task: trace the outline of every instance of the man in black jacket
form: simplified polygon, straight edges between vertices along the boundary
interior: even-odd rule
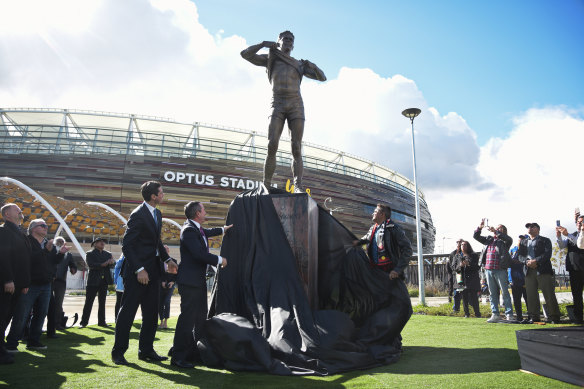
[[[161,183],[154,181],[148,181],[141,186],[141,192],[144,202],[131,213],[123,240],[122,250],[125,258],[123,269],[124,291],[121,307],[116,321],[115,341],[112,351],[112,361],[120,366],[129,364],[124,356],[129,344],[129,335],[138,307],[141,306],[143,319],[140,333],[138,356],[140,360],[151,361],[160,361],[168,359],[156,353],[153,348],[153,343],[157,329],[159,300],[160,276],[163,270],[163,263],[167,263],[170,269],[177,269],[177,265],[169,256],[160,240],[162,221],[161,212],[155,207],[162,202],[164,195]]]
[[[34,308],[27,345],[27,349],[47,349],[40,341],[40,336],[42,332],[43,323],[46,317],[51,293],[51,285],[54,273],[54,265],[61,261],[64,254],[69,250],[69,246],[62,246],[58,253],[51,240],[46,239],[48,227],[43,219],[36,219],[31,221],[28,228],[28,239],[31,247],[30,268],[30,276],[31,284],[27,293],[22,295],[17,304],[13,319],[11,328],[6,340],[6,347],[9,352],[17,352],[18,343],[31,311]]]
[[[527,223],[526,226],[529,236],[521,241],[518,248],[519,261],[525,264],[526,274],[525,282],[528,302],[527,306],[530,319],[534,322],[540,321],[540,301],[538,289],[541,289],[545,300],[549,319],[553,323],[559,323],[560,319],[560,312],[555,293],[555,288],[554,273],[551,262],[552,246],[550,239],[539,235],[540,227],[537,223]]]
[[[80,323],[80,327],[85,327],[87,326],[96,294],[98,295],[98,325],[104,327],[110,327],[106,322],[106,316],[105,311],[107,291],[108,285],[113,284],[110,268],[116,264],[110,252],[105,250],[106,240],[98,236],[90,245],[95,249],[86,253],[86,261],[89,268],[86,289],[86,297],[82,317]]]
[[[47,328],[46,332],[47,338],[58,338],[55,331],[58,329],[62,330],[63,328],[61,324],[64,314],[62,310],[62,305],[66,289],[66,280],[67,268],[70,267],[73,275],[77,269],[71,253],[68,252],[64,254],[63,260],[54,267],[54,275],[51,287],[51,295],[47,317]],[[65,243],[64,238],[59,236],[54,238],[54,244],[58,252]]]
[[[449,301],[452,296],[453,304],[453,312],[459,312],[462,295],[458,290],[458,286],[456,284],[456,272],[454,264],[456,262],[456,258],[461,252],[461,245],[464,239],[460,239],[456,242],[457,246],[455,250],[450,253],[447,265],[448,277],[448,283]]]
[[[72,275],[76,274],[78,269],[72,254],[68,252],[64,255],[64,259],[57,265],[54,281],[53,279],[52,290],[54,301],[54,328],[57,330],[61,330],[65,329],[64,317],[64,312],[62,306],[66,291],[67,271],[68,269]],[[59,236],[54,238],[54,243],[58,250],[65,244],[65,239]],[[51,315],[51,305],[49,308],[49,318]],[[47,333],[49,333],[49,322],[47,325]]]
[[[569,273],[571,290],[573,298],[574,312],[573,324],[583,324],[583,300],[584,278],[584,250],[577,247],[578,230],[579,232],[584,225],[584,216],[577,216],[577,231],[569,235],[566,228],[561,226],[556,228],[557,243],[560,249],[567,248],[568,251],[565,259],[566,269]]]
[[[412,255],[411,243],[407,238],[402,228],[391,220],[391,208],[383,204],[378,204],[372,215],[372,220],[375,224],[370,229],[368,233],[359,240],[354,242],[355,245],[367,244],[367,251],[370,261],[371,266],[388,273],[390,279],[405,279],[404,272],[409,263],[409,260]]]
[[[16,204],[8,203],[1,208],[2,217],[5,222],[0,228],[0,364],[13,363],[13,357],[6,351],[4,338],[6,329],[14,313],[18,301],[21,295],[27,293],[30,282],[30,260],[31,250],[30,243],[25,234],[21,231],[20,226],[23,220],[23,215],[21,210]]]
[[[208,238],[214,236],[221,235],[232,227],[231,225],[220,228],[205,229],[201,226],[207,219],[204,205],[199,202],[189,202],[185,207],[185,215],[187,219],[181,231],[180,244],[181,262],[178,269],[177,282],[181,299],[181,312],[178,319],[173,343],[171,364],[183,368],[191,368],[195,365],[190,362],[198,359],[197,342],[204,334],[204,325],[208,309],[207,300],[207,292],[205,276],[207,265],[219,266],[223,267],[227,266],[227,259],[210,253]]]

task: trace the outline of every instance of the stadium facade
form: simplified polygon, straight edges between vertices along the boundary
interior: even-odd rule
[[[201,123],[181,123],[163,118],[99,112],[57,109],[0,109],[0,175],[18,180],[46,197],[47,201],[58,205],[57,209],[79,240],[88,240],[97,235],[107,236],[112,241],[120,240],[124,230],[123,223],[105,212],[88,209],[86,202],[99,202],[107,205],[127,217],[133,208],[140,203],[139,186],[146,180],[159,180],[164,186],[166,202],[160,206],[164,216],[181,224],[184,220],[183,207],[186,202],[196,200],[205,202],[211,226],[223,225],[230,204],[237,193],[260,186],[267,147],[267,136],[256,132]],[[392,218],[402,225],[411,241],[416,242],[414,185],[410,180],[388,168],[362,158],[313,144],[303,143],[304,184],[318,204],[332,210],[335,217],[357,236],[363,235],[370,227],[370,215],[378,202],[387,202],[393,209]],[[50,216],[43,207],[17,188],[6,184],[0,186],[0,201],[15,201],[22,204],[29,219]],[[272,182],[280,188],[291,191],[291,159],[289,139],[282,138],[277,157],[277,168]],[[433,253],[435,230],[427,205],[421,193],[422,240],[425,253]],[[165,229],[165,238],[176,244],[178,237],[178,228],[169,224]]]

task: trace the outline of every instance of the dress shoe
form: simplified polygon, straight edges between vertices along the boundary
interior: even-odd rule
[[[100,323],[97,325],[101,327],[105,327],[108,328],[112,326],[106,323]]]
[[[129,365],[128,361],[127,361],[123,355],[116,355],[112,353],[112,361],[117,365]]]
[[[168,359],[168,357],[158,355],[155,351],[151,351],[147,353],[138,352],[138,358],[143,361],[149,361],[156,362],[163,361]]]
[[[193,364],[189,362],[173,358],[171,360],[171,365],[176,366],[180,368],[189,369],[194,367],[194,364]]]

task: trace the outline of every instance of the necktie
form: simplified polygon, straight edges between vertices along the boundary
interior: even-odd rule
[[[155,208],[153,211],[153,215],[156,227],[158,228],[159,223],[157,213]]]
[[[200,232],[206,243],[207,248],[207,252],[209,252],[208,240],[207,239],[204,231],[201,225],[200,230]]]

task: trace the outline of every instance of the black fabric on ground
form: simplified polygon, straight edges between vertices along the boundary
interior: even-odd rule
[[[263,187],[237,195],[230,208],[226,223],[235,225],[224,237],[221,253],[228,261],[228,266],[218,272],[213,291],[206,328],[207,337],[198,345],[203,359],[215,363],[222,360],[226,368],[237,370],[266,371],[275,374],[311,374],[326,375],[354,369],[363,369],[397,361],[401,353],[401,331],[412,314],[410,299],[403,280],[390,280],[387,274],[369,266],[366,255],[362,249],[352,247],[352,241],[357,238],[323,209],[319,207],[318,242],[318,280],[319,310],[312,312],[303,287],[292,252],[268,191]]]
[[[516,331],[518,349],[522,369],[541,375],[584,387],[584,371],[582,362],[584,358],[584,326],[572,327],[533,329]]]

